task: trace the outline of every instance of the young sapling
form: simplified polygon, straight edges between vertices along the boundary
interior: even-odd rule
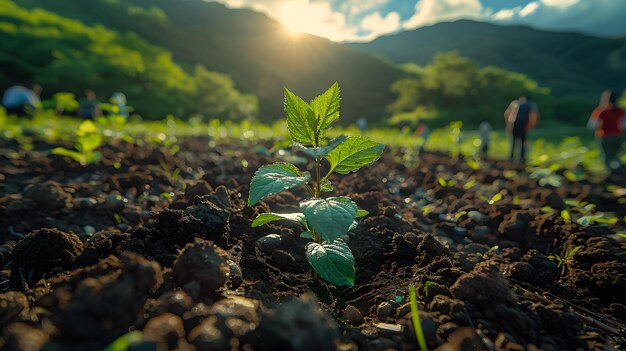
[[[340,96],[338,83],[334,83],[328,90],[308,103],[285,88],[285,110],[287,117],[287,128],[294,146],[314,160],[314,168],[310,172],[301,170],[293,164],[280,162],[260,167],[252,179],[249,192],[248,205],[252,206],[268,196],[303,185],[311,197],[300,201],[300,212],[283,214],[275,213],[262,213],[252,223],[252,227],[260,226],[276,220],[288,220],[300,223],[304,229],[300,236],[312,240],[306,246],[306,257],[313,269],[322,279],[339,286],[355,286],[355,267],[354,258],[349,246],[340,238],[356,226],[355,218],[367,215],[367,211],[359,209],[349,197],[323,197],[324,193],[334,190],[329,178],[333,173],[346,174],[358,171],[361,167],[375,162],[383,152],[385,146],[364,136],[340,136],[328,141],[325,133],[339,117]],[[328,171],[323,175],[323,164],[327,165]]]

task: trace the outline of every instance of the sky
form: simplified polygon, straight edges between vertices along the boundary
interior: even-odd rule
[[[379,36],[417,28],[441,22],[463,19],[470,19],[501,24],[523,24],[542,29],[557,30],[572,30],[584,33],[605,36],[626,35],[626,0],[216,0],[231,8],[248,8],[261,12],[282,23],[293,33],[304,32],[327,38],[334,41],[370,41]]]

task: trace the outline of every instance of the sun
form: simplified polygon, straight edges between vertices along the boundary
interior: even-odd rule
[[[278,17],[279,21],[284,25],[287,32],[293,35],[297,35],[310,29],[312,24],[312,20],[310,16],[307,16],[307,9],[306,4],[289,2],[285,2],[279,10]]]

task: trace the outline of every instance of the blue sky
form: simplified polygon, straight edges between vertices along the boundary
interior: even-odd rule
[[[560,30],[572,30],[595,35],[612,36],[626,34],[626,0],[217,0],[232,8],[251,8],[279,21],[294,33],[305,32],[328,38],[335,41],[368,41],[382,35],[413,29],[440,22],[465,18],[488,22],[506,24],[523,24],[543,29]]]

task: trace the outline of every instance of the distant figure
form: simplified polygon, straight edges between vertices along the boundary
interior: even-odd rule
[[[110,101],[113,105],[117,107],[117,110],[115,114],[120,115],[124,117],[128,117],[129,113],[128,112],[128,108],[126,104],[127,102],[125,94],[121,92],[116,92],[111,95]]]
[[[417,138],[421,138],[423,140],[421,145],[420,146],[420,152],[423,151],[427,141],[430,135],[430,130],[428,126],[424,123],[422,122],[417,125],[415,134]]]
[[[2,99],[2,104],[7,110],[7,114],[14,114],[20,116],[25,116],[28,114],[32,114],[33,110],[41,108],[40,94],[43,88],[38,84],[32,84],[32,90],[20,85],[13,86],[6,90]]]
[[[490,141],[490,134],[492,130],[492,127],[490,123],[486,121],[482,121],[479,127],[479,134],[481,141],[481,156],[482,158],[486,158],[488,154],[489,147]]]
[[[85,91],[85,97],[79,100],[78,114],[81,118],[93,120],[95,117],[100,116],[102,112],[99,106],[100,102],[96,99],[96,95],[94,91],[90,89]]]
[[[523,95],[517,100],[512,101],[511,103],[504,113],[504,117],[507,131],[512,137],[510,158],[513,162],[517,143],[519,143],[520,147],[520,161],[525,164],[525,155],[526,147],[525,147],[527,132],[533,129],[536,125],[539,118],[539,113],[537,105],[527,96]]]
[[[616,95],[613,91],[607,90],[602,93],[598,107],[594,109],[587,123],[588,128],[595,129],[595,136],[599,139],[604,155],[605,164],[609,171],[613,172],[622,167],[622,165],[617,156],[619,148],[624,140],[623,135],[625,128],[625,110],[616,106]]]
[[[367,127],[367,121],[366,119],[361,117],[356,120],[356,126],[360,131],[362,135],[365,131]]]

